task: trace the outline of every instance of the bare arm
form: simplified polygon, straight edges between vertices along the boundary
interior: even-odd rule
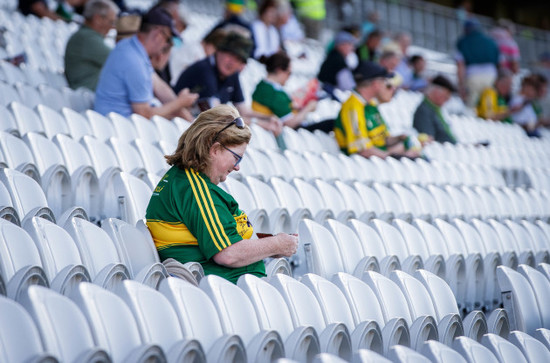
[[[283,125],[276,116],[270,116],[254,111],[249,108],[243,103],[238,103],[240,104],[235,104],[235,106],[247,124],[251,124],[251,118],[256,118],[258,121],[258,125],[267,130],[272,132],[276,136],[282,133]]]
[[[375,147],[370,147],[359,152],[360,155],[364,157],[368,158],[372,156],[376,156],[381,158],[384,159],[389,156],[389,153],[385,151],[379,149]]]
[[[163,104],[173,100],[177,98],[177,96],[171,87],[155,72],[154,72],[152,76],[153,86],[153,92],[156,98]]]
[[[311,101],[304,107],[299,111],[284,121],[284,125],[288,126],[294,129],[295,129],[301,125],[301,124],[310,112],[314,111],[317,105],[317,101]]]
[[[49,18],[53,20],[58,20],[62,18],[56,14],[57,13],[51,11],[44,2],[36,2],[31,5],[31,12],[40,18],[45,17]]]
[[[197,94],[191,93],[186,88],[178,94],[176,98],[158,107],[153,107],[148,103],[132,103],[132,108],[133,112],[142,116],[148,119],[155,115],[158,115],[166,118],[170,118],[181,115],[187,115],[181,112],[184,108],[189,106],[194,103],[198,96]]]
[[[295,236],[281,233],[275,236],[258,239],[244,239],[237,243],[231,245],[213,256],[214,261],[220,265],[234,268],[246,266],[269,257],[280,255],[289,257],[296,253],[299,239]]]

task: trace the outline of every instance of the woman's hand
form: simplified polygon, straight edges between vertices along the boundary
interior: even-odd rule
[[[279,252],[273,257],[289,257],[295,254],[297,250],[298,246],[298,239],[297,235],[291,235],[283,233],[280,233],[275,236],[277,240],[279,247]]]

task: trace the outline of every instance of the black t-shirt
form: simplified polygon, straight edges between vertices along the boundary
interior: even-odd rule
[[[333,49],[327,56],[325,60],[321,66],[318,76],[319,81],[332,85],[337,86],[337,81],[336,76],[341,70],[347,68],[347,65],[345,59],[340,52],[335,49]]]
[[[188,67],[180,76],[174,88],[175,93],[180,92],[183,88],[188,88],[191,92],[199,94],[199,99],[211,98],[213,97],[218,99],[221,104],[231,102],[235,104],[244,102],[244,98],[241,87],[238,72],[222,80],[217,69],[214,56],[210,56],[199,61]]]
[[[31,6],[35,3],[39,3],[39,2],[43,3],[47,8],[47,4],[45,0],[19,0],[18,3],[18,8],[20,12],[24,15],[34,14],[32,13]]]

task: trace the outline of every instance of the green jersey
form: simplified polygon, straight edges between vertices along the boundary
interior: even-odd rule
[[[236,268],[232,268],[219,265],[212,259],[214,255],[233,244],[252,236],[253,230],[246,214],[238,208],[238,204],[232,196],[211,182],[207,176],[192,169],[183,169],[173,166],[162,178],[155,189],[148,205],[146,215],[148,227],[152,235],[161,260],[173,258],[182,263],[194,261],[201,263],[206,274],[214,274],[225,278],[235,283],[242,274],[251,273],[260,277],[265,276],[265,265],[261,260],[247,266]]]

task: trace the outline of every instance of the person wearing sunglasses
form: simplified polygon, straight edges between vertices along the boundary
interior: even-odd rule
[[[188,119],[193,119],[188,109],[196,100],[198,96],[185,89],[177,94],[155,73],[150,59],[160,55],[172,45],[173,38],[179,36],[171,16],[164,8],[154,8],[143,16],[139,31],[136,35],[120,41],[109,55],[101,71],[97,85],[94,106],[95,111],[105,115],[112,111],[128,118],[133,113],[149,118],[154,115],[158,115],[168,118],[178,116]],[[155,98],[160,101],[161,105],[154,107],[153,102]]]
[[[335,122],[335,136],[342,152],[348,155],[356,153],[365,157],[376,156],[382,158],[390,156],[415,158],[420,156],[419,150],[413,149],[408,149],[410,139],[405,135],[391,136],[384,120],[377,107],[379,102],[388,102],[393,95],[394,87],[390,80],[394,75],[376,63],[362,60],[354,72],[354,78],[356,82],[356,86],[349,98],[343,104],[340,112]]]
[[[244,211],[240,209],[237,201],[229,194],[219,187],[232,171],[238,171],[251,136],[250,130],[233,106],[219,105],[201,113],[180,138],[176,152],[165,157],[172,166],[159,182],[152,195],[146,213],[147,225],[151,233],[161,260],[171,258],[183,264],[192,261],[201,263],[205,273],[218,275],[236,283],[241,274],[250,273],[260,277],[266,276],[263,259],[270,257],[289,257],[296,252],[298,243],[297,236],[280,233],[274,236],[257,239],[252,239],[253,227]]]

